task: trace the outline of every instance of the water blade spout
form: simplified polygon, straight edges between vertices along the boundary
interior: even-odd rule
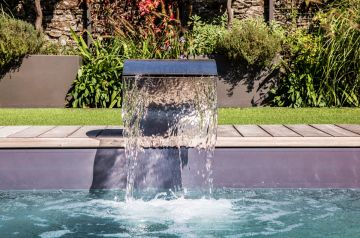
[[[152,187],[177,190],[181,189],[181,169],[187,165],[187,148],[193,148],[207,153],[198,153],[205,156],[207,161],[204,179],[211,189],[211,159],[214,150],[216,139],[217,115],[216,76],[165,76],[134,75],[124,77],[123,84],[124,91],[123,98],[123,117],[125,129],[126,146],[125,151],[128,163],[127,197],[131,198],[134,194],[134,189]]]

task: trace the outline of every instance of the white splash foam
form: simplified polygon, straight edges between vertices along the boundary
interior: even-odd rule
[[[233,216],[234,214],[232,210],[232,204],[230,200],[221,199],[217,200],[213,199],[191,199],[180,198],[172,200],[155,199],[150,201],[134,200],[119,203],[118,206],[123,217],[130,220],[137,221],[141,220],[146,221],[160,221],[158,222],[172,221],[176,223],[182,223],[190,221],[195,221],[197,222],[229,218]]]
[[[71,231],[67,230],[56,230],[58,231],[53,231],[45,232],[39,235],[42,238],[57,238],[63,236],[63,235],[71,233]]]

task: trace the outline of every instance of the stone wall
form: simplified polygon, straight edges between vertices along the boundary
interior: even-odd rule
[[[71,44],[70,31],[71,28],[76,32],[83,32],[87,27],[86,7],[83,0],[41,0],[44,16],[43,21],[44,31],[49,38],[55,41],[59,41],[62,45]],[[93,33],[104,35],[108,34],[116,28],[116,24],[108,24],[107,15],[115,16],[115,20],[120,24],[122,19],[126,20],[137,15],[129,5],[126,0],[92,0],[91,11],[91,17],[92,19],[91,26]],[[291,24],[295,23],[299,26],[307,25],[314,11],[306,7],[303,0],[274,0],[275,4],[275,20],[285,24]],[[248,17],[264,17],[266,20],[268,13],[268,0],[233,0],[234,17],[241,19]],[[220,16],[226,12],[226,0],[192,0],[193,6],[193,13],[201,16],[205,18],[210,18]],[[20,18],[33,23],[35,20],[35,13],[33,0],[15,0],[11,2],[11,6],[14,10],[15,15]],[[104,7],[110,3],[112,7]]]
[[[61,45],[66,45],[70,40],[70,29],[72,29],[76,32],[82,32],[85,28],[86,20],[85,9],[83,4],[81,0],[48,0],[46,5],[45,3],[43,7],[44,20],[43,18],[44,26],[44,31],[49,38],[54,40],[58,40]]]
[[[274,12],[275,20],[283,24],[288,25],[295,25],[299,27],[304,27],[308,26],[312,18],[318,9],[317,9],[316,5],[308,6],[306,5],[304,0],[274,0]]]
[[[268,0],[233,0],[233,9],[235,18],[243,19],[247,17],[264,17],[265,12],[264,11],[264,3]],[[223,15],[226,11],[226,0],[194,0],[193,2],[194,10],[194,14],[196,14],[206,18],[210,17]]]
[[[305,0],[273,0],[274,4],[274,16],[275,20],[283,24],[289,25],[294,23],[299,27],[303,26],[307,26],[317,10],[317,6],[306,6]],[[262,17],[267,20],[269,17],[269,0],[233,0],[233,9],[235,18],[242,19],[249,17]],[[203,17],[209,17],[218,16],[224,14],[226,10],[226,0],[194,0],[194,13],[199,15]]]
[[[266,14],[264,6],[266,1],[262,0],[237,0],[233,2],[234,15],[235,17],[241,19],[248,17],[264,17]]]
[[[105,35],[110,34],[115,31],[116,32],[119,27],[119,24],[121,24],[122,20],[126,20],[135,19],[136,14],[137,13],[133,11],[132,4],[125,0],[93,0],[91,6],[91,26],[93,34],[100,35]]]
[[[82,0],[42,0],[41,2],[43,13],[43,24],[44,32],[50,40],[59,41],[63,45],[69,44],[71,42],[70,35],[70,29],[72,29],[76,32],[81,32],[85,29],[86,19],[85,15],[86,11],[85,7]],[[34,23],[35,19],[35,9],[33,0],[15,0],[7,2],[15,17],[22,19],[31,23]]]

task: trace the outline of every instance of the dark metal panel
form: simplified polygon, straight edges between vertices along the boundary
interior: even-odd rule
[[[5,150],[0,150],[0,189],[22,190],[35,189],[90,189],[93,175],[93,168],[96,149],[23,149],[19,150],[15,149],[7,149]]]
[[[217,76],[217,69],[216,64],[214,60],[126,60],[124,64],[124,68],[123,75],[126,76],[144,75],[151,76],[165,76],[169,75],[190,76]]]
[[[214,187],[251,188],[360,188],[360,148],[235,148],[231,149],[216,149],[213,164],[213,175]],[[126,161],[123,149],[45,149],[41,150],[0,150],[0,189],[89,189],[90,187],[100,189],[125,188],[126,182]],[[158,154],[153,159],[148,155],[139,161],[141,170],[139,177],[142,182],[147,175],[152,179],[163,178],[160,182],[171,185],[178,183],[180,169],[179,160],[171,160],[176,150],[166,150],[162,157]],[[188,188],[204,186],[203,174],[206,161],[199,157],[198,152],[191,149],[187,151],[182,151],[182,163],[184,167],[181,172],[182,186]],[[155,176],[158,172],[162,176]]]
[[[253,188],[360,188],[360,148],[256,148],[253,149],[220,149],[216,150],[214,164],[214,182],[216,187]],[[194,161],[190,156],[188,161]]]
[[[0,78],[0,107],[65,107],[65,98],[75,79],[81,64],[81,58],[77,56],[61,56],[39,55],[31,55],[24,58],[20,67],[14,71],[9,72],[2,78]]]

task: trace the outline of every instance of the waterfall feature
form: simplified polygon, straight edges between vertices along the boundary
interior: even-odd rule
[[[217,121],[216,77],[217,73],[215,61],[209,60],[127,60],[124,65],[123,88],[123,117],[125,129],[124,133],[126,140],[125,151],[128,169],[126,198],[130,199],[134,197],[134,192],[138,189],[171,189],[176,191],[182,189],[181,172],[186,165],[188,159],[187,155],[189,147],[199,152],[199,159],[206,159],[206,165],[203,171],[196,171],[201,173],[210,192],[212,187],[211,164],[215,146]]]

